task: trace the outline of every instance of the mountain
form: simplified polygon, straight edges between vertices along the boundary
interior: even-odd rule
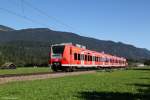
[[[14,29],[6,26],[0,25],[0,31],[13,31]]]
[[[44,61],[44,63],[47,63],[49,51],[50,50],[49,48],[51,44],[61,43],[65,43],[69,42],[85,45],[88,49],[95,50],[95,51],[108,53],[114,55],[125,57],[129,59],[136,60],[150,59],[150,51],[146,49],[140,48],[138,48],[132,45],[126,44],[119,42],[108,41],[95,39],[93,38],[81,36],[74,33],[68,32],[64,32],[56,31],[45,28],[30,28],[32,29],[27,29],[8,31],[0,31],[0,54],[1,54],[5,55],[4,59],[7,59],[12,62],[21,61],[17,63],[24,63],[28,62],[29,65],[30,64],[34,62],[35,62],[35,64],[40,61],[41,61],[41,65]],[[30,59],[32,61],[28,61],[28,60]]]

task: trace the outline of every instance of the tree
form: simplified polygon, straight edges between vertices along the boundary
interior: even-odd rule
[[[147,60],[143,63],[146,65],[150,65],[150,60]]]

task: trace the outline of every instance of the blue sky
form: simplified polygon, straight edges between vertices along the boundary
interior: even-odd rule
[[[54,30],[63,31],[67,31],[76,33],[83,36],[93,37],[98,39],[105,40],[110,40],[118,42],[119,41],[137,46],[137,47],[146,48],[150,50],[150,15],[150,0],[0,0],[0,8],[5,8],[34,20],[39,21],[37,22],[43,23],[41,24],[36,24],[11,14],[7,13],[6,11],[0,10],[0,24],[12,27],[16,29],[20,29],[38,27],[47,27]],[[27,5],[22,2],[27,1],[33,5],[44,11],[49,15],[66,24],[72,27],[73,27],[73,29],[65,26],[57,22],[52,18],[51,19],[39,13],[35,10],[31,8]],[[42,24],[46,24],[46,26]]]

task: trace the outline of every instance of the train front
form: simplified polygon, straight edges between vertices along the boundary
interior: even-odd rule
[[[65,45],[52,45],[51,47],[50,60],[49,62],[53,71],[63,70],[62,69],[61,64],[63,56],[63,52],[64,52]]]

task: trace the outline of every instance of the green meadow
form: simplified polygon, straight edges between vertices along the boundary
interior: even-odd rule
[[[45,72],[49,72],[52,70],[48,67],[27,67],[29,68],[25,67],[19,67],[21,68],[13,69],[1,69],[0,71],[0,75],[9,74],[23,74],[34,73]]]
[[[0,100],[52,100],[150,100],[150,68],[137,68],[139,69],[118,70],[110,72],[101,72],[99,71],[95,73],[75,76],[68,76],[60,78],[47,79],[30,81],[14,82],[9,83],[0,85]]]

